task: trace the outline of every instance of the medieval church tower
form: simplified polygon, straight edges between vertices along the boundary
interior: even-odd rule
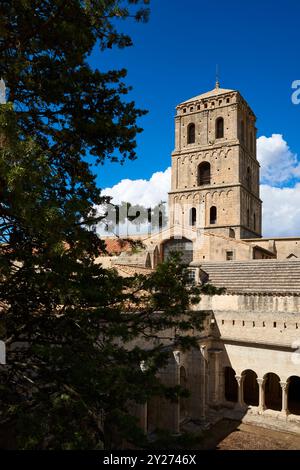
[[[259,165],[256,154],[256,138],[255,115],[238,91],[222,89],[217,81],[215,89],[195,97],[178,105],[175,120],[175,149],[172,154],[172,180],[169,201],[171,225],[184,225],[237,239],[256,238],[261,237],[261,201],[259,197]]]

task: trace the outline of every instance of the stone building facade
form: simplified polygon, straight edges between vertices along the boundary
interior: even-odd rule
[[[226,289],[224,294],[212,297],[204,294],[199,305],[193,307],[200,313],[205,310],[204,329],[199,334],[199,349],[186,352],[175,351],[168,367],[161,371],[162,380],[170,385],[181,384],[190,390],[190,397],[175,404],[156,399],[138,410],[142,426],[147,433],[161,426],[178,433],[185,421],[192,420],[205,426],[225,416],[259,424],[263,426],[300,432],[300,237],[262,239],[262,204],[259,193],[259,165],[256,152],[256,119],[254,113],[238,91],[223,89],[217,84],[213,90],[179,104],[176,109],[175,126],[175,148],[172,154],[172,182],[169,197],[169,226],[155,234],[141,237],[146,249],[134,254],[124,252],[109,261],[126,275],[138,270],[151,270],[173,250],[182,251],[184,260],[189,266],[191,281],[196,283],[207,282]]]

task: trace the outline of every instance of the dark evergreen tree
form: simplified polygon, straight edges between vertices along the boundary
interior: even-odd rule
[[[123,47],[131,44],[130,38],[117,32],[115,19],[133,17],[138,20],[146,20],[148,11],[139,5],[149,1],[87,0],[3,0],[0,6],[1,57],[0,74],[8,86],[8,104],[0,105],[0,270],[1,334],[7,345],[7,365],[0,367],[0,417],[2,447],[61,449],[111,448],[119,445],[121,439],[143,446],[146,441],[130,412],[130,402],[144,403],[152,394],[164,394],[176,400],[180,389],[167,389],[157,380],[156,371],[168,361],[169,353],[160,337],[160,332],[167,327],[174,331],[173,343],[185,347],[197,340],[185,336],[190,327],[200,328],[202,316],[189,311],[190,304],[198,300],[198,289],[188,286],[187,273],[175,255],[149,276],[120,277],[116,271],[104,269],[94,261],[104,247],[96,232],[98,218],[95,206],[104,202],[95,183],[95,178],[84,158],[90,153],[98,164],[108,159],[135,158],[135,136],[140,130],[135,120],[144,113],[136,109],[134,103],[121,99],[129,91],[121,81],[125,76],[125,70],[108,72],[91,69],[87,59],[94,47],[109,48],[115,45]],[[149,340],[149,348],[137,347],[137,339]],[[142,360],[148,364],[146,373],[139,368]],[[154,338],[159,339],[154,346],[150,341]]]

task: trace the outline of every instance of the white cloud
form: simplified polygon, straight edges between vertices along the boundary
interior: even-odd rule
[[[163,172],[158,172],[154,173],[149,180],[141,179],[134,180],[124,179],[112,187],[103,189],[102,192],[103,195],[112,196],[113,198],[112,203],[119,204],[123,201],[141,205],[145,207],[154,207],[162,201],[167,201],[168,199],[167,194],[170,188],[171,182],[171,168],[169,167]]]
[[[297,159],[297,155],[291,151],[287,143],[281,134],[272,134],[271,137],[262,136],[257,139],[257,151],[258,159],[261,165],[261,180],[263,183],[277,186],[287,182],[292,179],[300,176],[300,164]]]
[[[297,159],[297,155],[292,152],[281,134],[274,134],[270,137],[262,136],[257,140],[258,159],[261,165],[261,198],[263,202],[263,236],[269,237],[284,236],[300,236],[300,184],[299,180],[300,174],[300,164]],[[112,196],[115,205],[124,201],[149,207],[153,207],[163,201],[167,201],[167,194],[170,189],[171,181],[171,167],[162,172],[155,172],[149,180],[141,179],[136,180],[124,179],[112,187],[103,189],[102,194]]]
[[[266,237],[277,236],[300,236],[300,182],[291,188],[286,187],[282,188],[274,187],[267,185],[261,185],[261,197],[263,201],[263,235]]]

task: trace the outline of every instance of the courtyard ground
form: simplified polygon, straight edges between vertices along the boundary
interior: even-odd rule
[[[203,449],[230,450],[300,450],[300,435],[278,431],[230,420],[224,419],[211,428],[201,443],[200,448]]]

